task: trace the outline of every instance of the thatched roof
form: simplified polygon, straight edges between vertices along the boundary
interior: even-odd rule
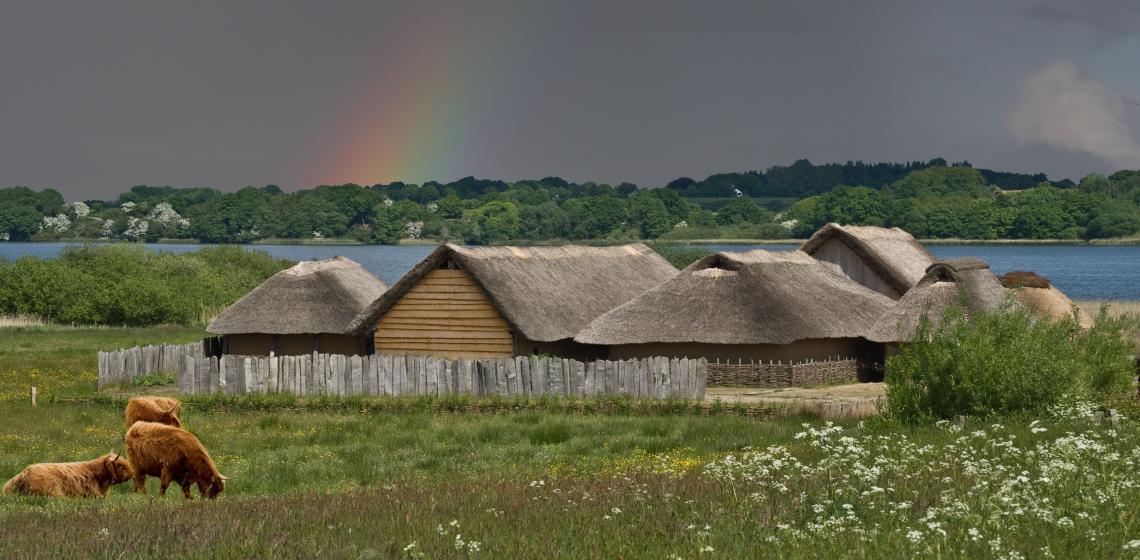
[[[352,325],[354,332],[362,333],[373,329],[380,318],[430,271],[451,262],[469,273],[516,332],[532,341],[553,341],[571,338],[594,318],[677,274],[677,270],[658,254],[642,243],[610,247],[595,247],[571,245],[540,247],[486,247],[466,248],[451,244],[442,245],[418,264],[356,318]]]
[[[1029,271],[1014,271],[1003,275],[1000,279],[1003,286],[1010,290],[1018,301],[1034,312],[1037,316],[1053,321],[1074,317],[1074,308],[1076,312],[1076,320],[1079,326],[1084,329],[1091,328],[1094,322],[1092,317],[1084,310],[1076,306],[1070,298],[1050,283],[1048,279]]]
[[[928,267],[922,279],[874,323],[866,338],[878,342],[896,342],[909,340],[913,335],[923,314],[927,315],[935,325],[947,307],[962,303],[967,313],[997,310],[1007,301],[1004,288],[985,262],[978,259],[958,259],[934,263]]]
[[[833,223],[828,223],[817,231],[799,249],[811,256],[827,242],[834,239],[843,243],[900,294],[904,293],[916,284],[923,276],[927,267],[935,262],[935,257],[909,233],[899,228],[887,228],[871,226],[846,226]]]
[[[386,288],[385,284],[353,260],[340,256],[331,259],[301,262],[272,276],[219,314],[207,327],[208,332],[222,335],[258,333],[267,334],[346,334],[353,319],[367,306],[383,294]]]
[[[756,250],[743,253],[717,253],[692,264],[675,277],[596,319],[575,338],[579,343],[611,345],[651,343],[785,344],[804,339],[859,337],[893,303],[891,299],[830,271],[824,264],[799,251],[772,252]]]

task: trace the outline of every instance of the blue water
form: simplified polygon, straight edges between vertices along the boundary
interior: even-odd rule
[[[939,258],[977,257],[989,262],[995,273],[1000,274],[1013,270],[1031,270],[1046,277],[1074,299],[1119,299],[1140,300],[1140,246],[996,245],[989,246],[933,245],[928,248]],[[435,248],[431,246],[298,245],[251,245],[247,248],[268,252],[275,256],[292,260],[319,259],[342,255],[357,261],[388,284],[392,284]],[[67,243],[0,243],[0,257],[12,260],[27,255],[53,259]],[[799,245],[703,245],[698,247],[713,251],[745,251],[754,249],[791,250]],[[147,244],[151,250],[179,253],[199,249],[198,244]]]

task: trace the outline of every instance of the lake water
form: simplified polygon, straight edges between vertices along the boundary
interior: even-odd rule
[[[928,249],[939,258],[977,257],[987,261],[998,275],[1013,270],[1031,270],[1048,278],[1073,299],[1115,299],[1140,300],[1140,245],[1108,246],[1065,245],[931,245]],[[341,254],[356,261],[391,285],[435,248],[430,246],[311,245],[249,245],[248,248],[264,251],[279,257],[295,261],[327,258]],[[67,243],[0,243],[0,257],[11,260],[28,255],[53,259]],[[715,251],[745,251],[754,249],[791,250],[799,245],[703,245],[699,248]],[[200,246],[196,244],[147,244],[150,249],[177,253],[197,250]]]

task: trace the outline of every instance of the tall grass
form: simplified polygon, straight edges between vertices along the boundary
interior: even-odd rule
[[[187,325],[202,323],[270,276],[292,263],[257,251],[248,251],[239,247],[209,247],[190,253],[176,254],[148,251],[143,246],[119,245],[68,246],[54,259],[23,257],[12,262],[0,261],[0,313],[36,317],[48,322],[68,324],[95,324],[140,326],[170,323]]]

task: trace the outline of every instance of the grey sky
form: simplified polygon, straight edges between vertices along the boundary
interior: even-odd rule
[[[227,190],[272,182],[290,190],[319,183],[448,180],[467,175],[510,180],[546,176],[657,186],[680,175],[700,178],[717,171],[759,169],[805,157],[815,161],[901,161],[939,156],[1003,170],[1045,172],[1056,178],[1140,167],[1140,2],[1071,2],[1065,0],[792,2],[290,2],[5,2],[0,23],[0,186],[55,187],[69,199],[108,197],[137,184],[216,187]]]

